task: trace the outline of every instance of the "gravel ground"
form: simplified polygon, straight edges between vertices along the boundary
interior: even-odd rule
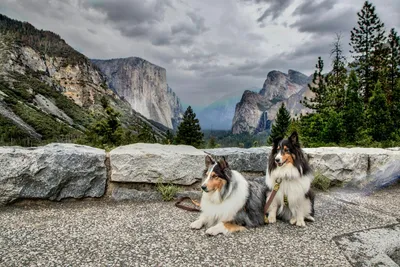
[[[93,200],[62,202],[31,202],[0,208],[0,266],[351,266],[333,239],[336,236],[366,229],[386,226],[400,223],[398,209],[392,213],[387,209],[380,212],[377,207],[384,201],[382,195],[388,203],[399,197],[400,186],[392,190],[387,190],[373,196],[363,197],[369,201],[362,202],[358,197],[356,203],[334,193],[318,193],[316,203],[316,222],[307,224],[304,229],[281,222],[227,236],[208,237],[203,230],[190,230],[189,225],[199,214],[180,210],[171,203],[158,202],[152,203],[117,202]],[[373,205],[375,209],[369,209],[368,205]]]

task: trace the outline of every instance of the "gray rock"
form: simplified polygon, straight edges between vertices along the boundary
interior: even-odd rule
[[[181,145],[172,145],[150,144],[137,143],[132,145],[124,146],[115,149],[110,152],[112,173],[111,176],[111,181],[118,182],[132,182],[157,183],[161,179],[164,184],[170,182],[174,184],[185,185],[190,185],[202,179],[204,168],[205,153],[191,146]]]
[[[315,172],[325,176],[331,180],[336,180],[346,182],[352,181],[355,182],[364,180],[372,174],[379,171],[384,172],[387,167],[389,162],[400,159],[400,152],[392,151],[384,149],[374,148],[351,148],[329,147],[321,147],[319,148],[305,148],[304,150],[308,156],[311,166]]]
[[[391,253],[400,247],[400,225],[390,225],[382,228],[374,229],[364,230],[346,235],[335,237],[334,240],[338,246],[346,256],[346,257],[353,266],[391,266],[395,267],[400,266],[391,257]]]
[[[106,182],[105,151],[85,146],[70,144],[51,144],[43,147],[33,148],[9,147],[0,147],[0,204],[5,204],[16,200],[25,198],[59,200],[66,198],[99,197],[103,196],[105,189]]]
[[[258,147],[256,148],[251,148],[247,149],[243,148],[226,148],[210,149],[204,150],[206,153],[212,155],[216,160],[224,155],[231,169],[243,172],[265,172],[267,167],[268,157],[271,151],[271,147]]]
[[[177,198],[182,197],[189,197],[193,199],[197,199],[197,200],[201,199],[202,193],[201,191],[181,191],[183,192],[178,192],[176,195]]]
[[[112,193],[112,199],[118,201],[129,200],[141,202],[152,201],[162,201],[162,197],[160,193],[159,192],[151,191],[141,191],[139,190],[120,187],[115,187]]]

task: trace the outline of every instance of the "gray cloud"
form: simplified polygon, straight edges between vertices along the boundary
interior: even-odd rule
[[[261,16],[258,17],[257,22],[261,23],[262,22],[269,17],[271,17],[273,21],[283,14],[282,13],[289,7],[289,5],[294,1],[292,0],[243,0],[244,2],[251,3],[260,4],[265,5],[266,3],[269,7],[265,8]],[[259,8],[260,11],[263,8]]]
[[[274,20],[280,16],[292,2],[292,0],[266,0],[261,2],[265,2],[269,3],[269,6],[264,12],[257,20],[258,22],[262,22],[267,18],[271,16],[273,20]]]
[[[105,14],[108,20],[117,23],[130,23],[134,25],[143,23],[150,24],[154,24],[163,21],[166,7],[171,6],[171,2],[168,0],[129,0],[107,1],[94,1],[88,0],[83,3],[83,6],[97,10]]]
[[[0,12],[13,18],[29,22],[39,29],[50,30],[59,34],[69,44],[90,58],[109,58],[138,56],[167,69],[167,82],[185,103],[202,105],[230,92],[255,86],[261,87],[269,71],[278,70],[285,72],[289,69],[294,69],[309,75],[313,72],[318,56],[322,56],[327,70],[330,66],[329,51],[336,32],[343,32],[343,49],[348,57],[348,42],[350,29],[356,25],[357,17],[356,12],[361,9],[364,0],[239,0],[235,1],[195,0],[120,0],[116,1],[82,0],[1,0]],[[400,31],[399,0],[370,0],[376,7],[379,16],[388,29],[395,27]]]
[[[302,17],[294,23],[289,26],[297,29],[301,32],[321,34],[327,34],[332,35],[337,32],[349,32],[356,24],[357,19],[356,16],[356,10],[352,9],[347,9],[346,11],[340,12],[336,14],[311,14]]]
[[[321,12],[326,12],[332,9],[337,2],[337,0],[325,0],[319,3],[315,1],[306,1],[302,3],[297,7],[293,13],[293,15],[313,15],[318,14]]]

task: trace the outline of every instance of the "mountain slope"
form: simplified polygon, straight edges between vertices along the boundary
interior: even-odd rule
[[[271,125],[275,119],[278,109],[283,101],[291,114],[294,117],[302,113],[310,112],[310,110],[305,108],[300,102],[304,95],[310,95],[307,85],[312,79],[299,72],[290,69],[287,74],[277,71],[273,71],[269,72],[262,88],[259,93],[249,91],[245,91],[240,101],[236,106],[235,113],[232,124],[232,130],[233,134],[248,133],[254,134],[265,131],[270,129]]]
[[[101,98],[106,98],[112,107],[122,114],[121,121],[124,127],[138,130],[146,125],[150,126],[159,139],[163,138],[166,128],[145,118],[133,110],[129,104],[107,87],[104,75],[83,55],[76,51],[57,35],[48,31],[38,30],[28,23],[16,21],[0,14],[0,127],[0,141],[7,143],[12,136],[21,136],[32,142],[48,142],[64,138],[69,140],[81,136],[86,128],[93,122],[103,117],[105,113],[101,103]]]
[[[120,96],[130,103],[133,109],[139,112],[147,118],[158,122],[172,129],[183,115],[182,108],[177,97],[167,85],[166,76],[166,70],[143,59],[134,57],[123,58],[104,60],[91,60],[106,76],[109,87],[115,91]]]

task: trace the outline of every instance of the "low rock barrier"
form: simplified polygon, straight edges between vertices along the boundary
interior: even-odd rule
[[[156,190],[159,183],[176,185],[181,189],[175,196],[188,195],[195,198],[200,196],[199,185],[203,177],[205,155],[209,154],[216,158],[225,157],[231,168],[241,172],[247,178],[264,176],[271,147],[262,147],[246,149],[240,148],[225,148],[200,150],[190,146],[180,145],[143,144],[141,143],[119,147],[107,153],[103,150],[75,144],[54,144],[33,148],[11,147],[0,147],[0,205],[11,203],[18,200],[27,199],[44,199],[57,201],[70,198],[102,197],[113,200],[156,201],[161,200],[163,196]],[[305,148],[304,150],[316,175],[322,176],[332,181],[348,182],[368,180],[377,173],[384,173],[386,169],[395,165],[400,165],[400,149],[321,147],[323,148]]]

